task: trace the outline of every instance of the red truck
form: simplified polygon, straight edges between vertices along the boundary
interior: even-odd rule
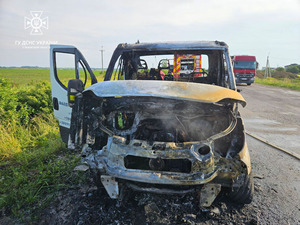
[[[237,56],[232,56],[231,58],[233,62],[233,67],[236,83],[246,83],[247,85],[251,85],[251,83],[254,83],[255,78],[256,74],[256,70],[258,66],[258,64],[255,56],[243,55],[235,55]]]

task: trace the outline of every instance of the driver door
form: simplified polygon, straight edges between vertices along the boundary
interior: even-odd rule
[[[65,143],[68,143],[70,129],[72,110],[68,103],[68,84],[69,80],[77,79],[81,80],[83,85],[83,89],[97,82],[97,80],[89,66],[87,62],[79,50],[73,46],[63,45],[50,45],[50,68],[51,84],[52,98],[54,113],[55,118],[58,119],[60,132],[62,139]]]

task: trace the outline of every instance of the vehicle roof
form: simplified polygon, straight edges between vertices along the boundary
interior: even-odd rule
[[[166,42],[146,43],[141,43],[129,44],[125,43],[121,44],[118,45],[117,49],[127,50],[144,51],[157,51],[178,50],[199,50],[208,49],[219,50],[223,50],[228,48],[227,44],[225,42],[213,41],[190,41],[188,42]]]

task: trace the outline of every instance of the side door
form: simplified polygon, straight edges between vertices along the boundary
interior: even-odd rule
[[[62,139],[65,143],[68,143],[71,122],[72,108],[68,102],[68,82],[71,80],[82,80],[83,89],[97,82],[96,78],[84,57],[78,49],[73,46],[63,45],[50,45],[50,69],[51,85],[52,97],[54,113],[55,118],[58,119],[60,132]]]

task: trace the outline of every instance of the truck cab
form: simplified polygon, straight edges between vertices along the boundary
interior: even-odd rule
[[[235,55],[237,56],[232,56],[233,65],[233,69],[235,77],[236,83],[247,83],[245,84],[250,85],[254,82],[256,74],[256,71],[258,64],[256,61],[256,57],[255,56],[243,55]]]

